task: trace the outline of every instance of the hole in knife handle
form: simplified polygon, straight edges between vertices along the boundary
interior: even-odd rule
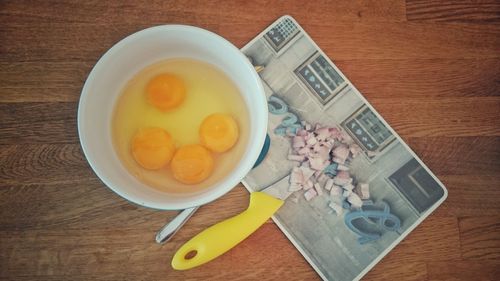
[[[198,252],[196,250],[192,250],[188,252],[184,257],[185,260],[189,260],[193,258],[197,255]]]

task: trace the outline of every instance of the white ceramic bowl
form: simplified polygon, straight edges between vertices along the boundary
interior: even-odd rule
[[[204,204],[216,199],[232,189],[249,172],[256,160],[264,143],[267,125],[267,104],[265,94],[259,76],[245,56],[233,44],[216,34],[196,27],[180,25],[164,25],[146,29],[133,34],[120,41],[105,53],[93,68],[86,81],[81,94],[78,111],[78,128],[80,140],[85,156],[96,174],[111,189],[125,199],[143,206],[159,209],[183,209]],[[161,60],[181,57],[193,58],[213,64],[226,73],[238,87],[250,114],[250,131],[248,145],[241,160],[227,177],[200,193],[190,194],[172,194],[161,192],[144,184],[129,173],[120,161],[112,145],[111,132],[111,119],[114,106],[122,88],[131,77],[147,66]]]

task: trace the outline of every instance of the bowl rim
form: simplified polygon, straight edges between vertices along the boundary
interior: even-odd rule
[[[211,31],[196,26],[177,24],[166,24],[151,27],[137,31],[127,36],[116,43],[105,52],[97,61],[90,72],[85,81],[80,95],[77,112],[77,125],[80,145],[87,161],[94,172],[101,181],[110,189],[121,197],[132,203],[145,207],[158,210],[179,210],[202,205],[209,203],[219,198],[237,186],[238,184],[252,168],[259,155],[264,143],[267,130],[268,115],[267,114],[267,99],[265,95],[265,91],[259,76],[246,56],[235,46],[229,41],[223,37]],[[83,110],[87,105],[88,96],[90,95],[89,85],[95,80],[96,73],[113,54],[138,38],[148,33],[153,33],[163,29],[166,32],[177,29],[183,29],[195,32],[205,33],[226,46],[236,54],[246,66],[251,68],[250,74],[251,78],[258,88],[260,107],[264,108],[263,124],[257,124],[256,135],[256,140],[247,146],[246,150],[251,152],[247,163],[242,167],[238,181],[234,183],[223,183],[233,174],[231,173],[224,178],[217,184],[225,184],[224,188],[215,189],[211,192],[207,192],[201,198],[172,204],[167,202],[168,206],[164,203],[146,202],[130,196],[120,188],[114,185],[105,172],[97,168],[96,159],[93,158],[83,130],[84,117]]]

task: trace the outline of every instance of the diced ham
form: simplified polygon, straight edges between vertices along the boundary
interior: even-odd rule
[[[320,128],[315,131],[317,134],[317,138],[321,140],[326,140],[326,139],[331,137],[331,133],[329,129],[330,128],[325,127],[321,127],[323,128]]]
[[[349,184],[353,181],[348,172],[344,171],[339,171],[335,177],[334,178],[334,184],[342,186]]]
[[[309,147],[305,147],[301,148],[296,152],[300,155],[307,155],[309,152],[310,151]]]
[[[321,184],[325,183],[329,178],[329,177],[322,173],[321,173],[319,177],[317,177],[317,182]]]
[[[306,144],[305,140],[303,136],[294,136],[292,140],[292,147],[295,149],[304,147]]]
[[[296,135],[299,136],[303,137],[307,135],[308,134],[307,130],[303,129],[300,129],[298,130]]]
[[[327,140],[323,142],[323,146],[327,147],[330,152],[332,150],[334,146],[334,142],[336,142],[332,139],[327,139]]]
[[[342,188],[338,186],[334,185],[333,184],[330,190],[330,197],[333,198],[340,198],[342,194]]]
[[[363,204],[363,203],[360,197],[355,193],[351,193],[347,198],[347,200],[351,205],[352,207],[357,208],[361,208]]]
[[[307,167],[299,166],[301,167],[294,167],[290,175],[290,183],[293,185],[299,185],[305,188],[307,188],[305,186],[311,177],[314,172],[315,171]],[[294,190],[299,190],[297,189],[298,187],[297,186],[289,187]]]
[[[317,143],[317,139],[314,137],[309,137],[311,138],[307,139],[306,143],[311,146]]]
[[[318,195],[321,196],[323,193],[322,189],[319,183],[315,183],[314,186],[314,188]]]
[[[339,203],[335,202],[330,202],[328,205],[330,208],[334,210],[337,216],[338,216],[342,215],[343,211],[343,209],[341,205]]]
[[[303,127],[295,130],[289,136],[291,139],[291,150],[287,156],[287,159],[295,162],[298,167],[294,167],[290,175],[290,181],[289,192],[304,190],[303,195],[308,202],[317,196],[321,196],[324,193],[323,188],[328,191],[331,201],[328,206],[338,215],[343,214],[343,207],[348,209],[352,207],[357,208],[361,207],[363,203],[362,199],[368,199],[369,195],[368,184],[362,183],[355,187],[352,183],[353,179],[349,173],[349,162],[350,157],[355,157],[362,152],[361,147],[354,143],[353,139],[343,130],[337,127],[323,127],[319,124],[312,125],[304,121],[301,122]],[[293,201],[297,202],[299,198],[295,197]]]
[[[345,163],[345,159],[342,159],[337,157],[333,157],[332,160],[332,161],[337,163],[339,164],[343,164]]]
[[[333,179],[327,179],[326,183],[325,184],[324,188],[329,191],[332,189],[333,183]]]
[[[349,147],[349,149],[353,156],[353,158],[357,157],[362,151],[361,147],[359,145],[355,144],[351,144]]]
[[[291,183],[289,187],[289,192],[294,192],[302,189],[302,185],[297,183]]]
[[[364,200],[369,199],[370,195],[369,190],[369,185],[366,183],[361,183],[357,185],[356,190],[359,192],[355,192]]]
[[[349,171],[349,167],[345,165],[341,164],[339,164],[337,168],[339,171]]]
[[[313,146],[312,144],[313,150],[316,154],[320,149],[322,147],[321,143],[322,145],[321,141],[316,142]]]
[[[302,162],[306,160],[306,157],[303,155],[299,155],[289,154],[287,157],[288,160],[293,161]]]
[[[339,171],[337,175],[337,177],[346,179],[350,179],[351,178],[349,172],[345,171]]]
[[[344,163],[345,161],[348,157],[350,152],[348,147],[345,145],[340,145],[338,146],[332,150],[332,155],[336,158],[341,159],[341,163]]]
[[[317,143],[314,147],[314,151],[316,156],[319,157],[323,158],[325,161],[328,160],[329,160],[330,147],[325,145],[322,145]]]
[[[302,170],[298,167],[294,167],[290,175],[290,183],[294,183],[303,184],[305,181],[304,176]]]
[[[354,142],[353,141],[349,134],[346,132],[342,130],[341,132],[340,130],[340,140],[346,144],[350,144]]]
[[[340,139],[341,135],[341,134],[338,128],[334,127],[330,128],[329,129],[331,137],[336,139]]]
[[[354,187],[355,186],[351,184],[353,183],[348,183],[350,184],[347,184],[341,187],[345,190],[352,191],[353,191]]]
[[[327,165],[328,166],[329,163],[322,158],[316,157],[315,158],[311,158],[309,159],[310,167],[315,170],[319,171],[323,171],[324,167],[325,169]]]
[[[309,178],[313,175],[315,171],[308,167],[306,167],[303,165],[300,167],[299,168],[302,172],[304,180],[304,182],[308,180],[309,180]]]
[[[311,189],[307,190],[304,194],[305,199],[308,201],[309,201],[315,197],[317,196],[317,191],[316,193],[315,189]]]
[[[329,148],[334,148],[332,147],[336,146],[336,142],[338,142],[332,137],[328,138],[325,142],[326,143],[331,147]]]
[[[337,176],[333,178],[334,182],[334,184],[341,186],[343,186],[351,183],[353,179],[351,178],[341,178]]]
[[[313,176],[315,176],[313,177],[317,179],[322,173],[322,171],[321,170],[317,170],[317,172],[316,170]]]
[[[304,189],[307,190],[313,188],[314,184],[311,180],[308,180],[303,186]]]

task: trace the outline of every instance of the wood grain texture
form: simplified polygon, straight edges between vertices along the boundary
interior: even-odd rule
[[[336,1],[199,1],[0,1],[0,280],[320,280],[318,276],[273,222],[269,221],[247,240],[215,261],[190,271],[173,271],[169,265],[172,255],[179,246],[205,227],[245,210],[249,193],[240,185],[218,200],[202,207],[168,244],[161,246],[153,242],[155,231],[176,215],[175,211],[156,211],[132,205],[106,188],[88,166],[79,144],[76,123],[77,104],[83,84],[92,67],[102,54],[115,43],[131,33],[153,25],[172,23],[192,24],[216,32],[241,47],[277,18],[285,14],[293,15],[320,46],[410,146],[448,187],[449,197],[442,206],[419,226],[365,276],[364,280],[499,280],[500,264],[500,8],[498,1],[436,1],[432,0]]]
[[[78,143],[78,138],[76,116],[78,103],[65,103],[57,102],[53,103],[45,102],[37,103],[4,103],[0,104],[0,133],[2,137],[0,140],[0,144],[44,144],[49,143],[53,144],[62,143]]]
[[[496,22],[496,23],[500,22],[500,3],[494,0],[488,1],[445,1],[447,2],[431,0],[408,0],[406,3],[406,13],[408,21],[427,21],[450,22],[462,22],[466,23],[475,22],[485,23]]]
[[[500,257],[500,216],[488,216],[480,218],[470,217],[461,218],[459,221],[462,255],[465,260],[498,260]]]
[[[427,265],[428,276],[429,280],[443,281],[445,280],[449,281],[470,280],[484,281],[497,280],[500,275],[500,269],[498,266],[498,262],[484,261],[479,262],[463,261],[455,261],[451,262],[445,261],[437,261]]]

